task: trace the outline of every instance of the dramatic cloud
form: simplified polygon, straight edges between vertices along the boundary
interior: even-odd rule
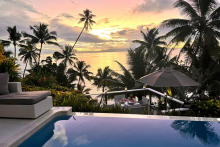
[[[0,14],[4,13],[5,14],[18,11],[25,11],[34,13],[42,16],[47,19],[51,18],[50,17],[46,15],[41,12],[40,12],[30,4],[28,4],[25,0],[25,2],[21,0],[4,0],[0,1]]]
[[[171,10],[173,7],[173,5],[176,0],[143,0],[145,1],[142,4],[138,4],[133,10],[134,13],[150,12],[156,13],[160,13],[167,10]]]
[[[76,26],[74,27],[69,26],[61,23],[59,19],[54,19],[52,20],[51,20],[49,25],[50,29],[50,30],[57,31],[58,35],[58,38],[60,38],[66,41],[70,41],[75,42],[80,33],[82,28]],[[77,41],[80,42],[95,43],[106,42],[106,41],[101,39],[96,35],[89,34],[88,32],[84,31],[81,36],[79,40]]]
[[[58,15],[58,17],[64,17],[70,19],[74,18],[75,17],[67,13],[60,13],[62,14]]]

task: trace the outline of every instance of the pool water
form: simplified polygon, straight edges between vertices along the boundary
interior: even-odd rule
[[[59,116],[54,119],[20,145],[19,147],[70,147],[74,146],[81,147],[202,147],[213,146],[220,147],[220,123],[216,122],[189,121],[173,120],[146,119],[128,118],[101,117],[83,116]]]

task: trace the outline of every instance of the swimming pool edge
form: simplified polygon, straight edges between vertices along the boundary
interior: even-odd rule
[[[134,114],[123,114],[107,113],[97,113],[81,112],[72,112],[71,115],[76,116],[84,116],[101,117],[112,117],[127,118],[131,118],[148,119],[154,119],[171,120],[178,120],[195,121],[207,121],[216,122],[220,122],[220,118],[203,117],[198,117],[182,116],[173,116],[157,115],[146,115],[142,114],[144,115],[138,114],[140,115]]]
[[[38,131],[40,129],[50,121],[53,119],[58,116],[67,115],[72,115],[72,107],[53,107],[53,108],[41,116],[39,117],[35,120],[29,125],[23,129],[19,131],[15,134],[1,143],[0,142],[0,147],[16,147],[26,140],[28,138]]]

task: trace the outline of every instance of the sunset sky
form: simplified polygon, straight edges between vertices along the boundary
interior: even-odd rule
[[[67,44],[74,44],[75,41],[83,27],[83,23],[78,25],[79,17],[78,13],[83,13],[83,10],[88,9],[96,16],[93,20],[97,22],[93,27],[93,29],[88,32],[84,31],[75,48],[78,52],[83,51],[101,51],[103,52],[108,51],[112,52],[125,51],[130,48],[134,48],[138,45],[131,42],[135,39],[142,39],[141,30],[146,32],[146,28],[158,27],[163,20],[173,18],[179,18],[181,17],[178,10],[173,8],[173,4],[176,0],[0,0],[0,39],[8,39],[8,34],[6,30],[7,27],[16,25],[19,31],[25,31],[31,34],[32,33],[29,28],[30,25],[37,25],[41,22],[49,25],[49,31],[57,31],[58,43],[62,45]],[[43,54],[51,54],[56,50],[61,50],[57,47],[53,46],[43,46]],[[160,34],[164,34],[168,30],[160,30]],[[12,46],[7,49],[13,49]]]

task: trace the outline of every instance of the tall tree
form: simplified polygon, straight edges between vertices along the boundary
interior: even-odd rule
[[[87,32],[89,29],[92,29],[93,24],[96,23],[94,20],[91,19],[96,16],[91,13],[93,12],[88,9],[87,9],[85,10],[84,11],[82,15],[80,12],[79,16],[81,17],[79,22],[77,23],[81,23],[84,22],[84,26],[74,45],[73,44],[73,48],[74,48],[83,31],[84,31],[84,28]]]
[[[111,79],[111,85],[113,85],[109,88],[112,90],[123,90],[126,86],[129,89],[131,89],[135,87],[136,83],[136,81],[132,74],[129,71],[129,70],[124,67],[120,62],[116,61],[115,61],[120,67],[123,73],[122,74],[114,71],[112,71],[112,75],[115,77],[112,81]]]
[[[18,55],[19,56],[21,56],[20,60],[22,61],[22,59],[24,63],[26,63],[24,71],[23,76],[24,77],[26,69],[28,63],[28,61],[31,66],[33,62],[33,59],[36,65],[37,60],[36,62],[38,55],[37,51],[39,50],[35,47],[35,45],[29,42],[28,41],[27,45],[19,45],[22,47],[18,50],[20,51]]]
[[[7,30],[8,34],[9,32],[9,36],[8,40],[1,40],[1,44],[5,47],[6,46],[10,46],[8,45],[13,44],[14,46],[14,56],[16,59],[16,46],[19,46],[21,42],[22,44],[24,41],[25,40],[21,40],[22,35],[20,35],[22,34],[18,32],[16,26],[12,27],[8,27]]]
[[[133,43],[138,43],[140,44],[139,48],[144,48],[146,51],[146,60],[149,62],[151,62],[152,58],[154,58],[157,54],[157,52],[159,52],[164,49],[164,44],[165,46],[167,45],[166,42],[162,41],[160,36],[159,38],[158,36],[159,32],[158,29],[154,28],[151,29],[147,28],[147,30],[146,35],[142,30],[141,33],[143,35],[144,41],[140,40],[134,40]]]
[[[75,53],[76,49],[75,51],[71,45],[65,45],[64,49],[61,45],[62,53],[55,51],[53,55],[54,58],[55,56],[56,60],[62,59],[62,62],[65,66],[66,68],[68,63],[71,65],[73,65],[74,61],[72,60],[77,60],[77,58]]]
[[[23,32],[24,37],[30,38],[31,39],[33,43],[38,44],[36,43],[40,43],[40,49],[38,61],[38,65],[40,63],[40,59],[41,55],[42,47],[43,44],[50,44],[54,45],[59,46],[59,44],[55,42],[53,42],[53,40],[57,41],[57,35],[56,31],[49,32],[48,27],[49,26],[43,23],[40,23],[40,25],[30,26],[30,29],[34,31],[33,32],[34,35],[27,34],[26,32]]]
[[[144,76],[146,72],[145,73],[147,65],[146,56],[146,49],[141,47],[140,47],[138,48],[137,48],[133,50],[134,49],[129,49],[128,52],[128,63],[133,76],[134,76],[135,79],[139,79],[140,77]]]
[[[69,76],[73,75],[74,78],[74,76],[78,78],[78,84],[82,84],[81,83],[85,84],[85,79],[89,80],[89,81],[91,80],[91,76],[93,73],[88,71],[88,68],[90,68],[90,65],[88,65],[83,61],[76,61],[78,62],[74,63],[74,67],[75,69],[72,68],[68,69],[67,74]]]
[[[166,42],[162,41],[161,37],[160,36],[158,37],[159,31],[158,33],[158,29],[154,28],[151,29],[147,28],[147,32],[145,34],[142,30],[141,33],[143,37],[143,41],[141,40],[134,40],[133,43],[137,43],[141,45],[140,46],[133,50],[132,49],[128,50],[128,62],[130,66],[130,69],[135,79],[139,79],[141,77],[158,69],[157,64],[159,61],[163,60],[164,55],[164,51],[165,53],[167,49],[166,46]]]
[[[220,8],[218,2],[215,0],[194,0],[190,1],[191,3],[184,0],[178,0],[174,5],[175,8],[179,8],[181,13],[186,16],[186,19],[172,19],[166,20],[162,22],[162,27],[169,28],[173,29],[163,36],[165,38],[172,37],[170,44],[178,44],[182,42],[186,45],[188,45],[188,49],[184,48],[180,51],[182,52],[187,51],[187,54],[191,59],[192,62],[198,69],[199,65],[197,58],[203,54],[207,50],[214,58],[219,58],[218,53],[219,42],[218,41],[220,38]]]
[[[110,81],[114,80],[113,79],[112,71],[109,67],[108,65],[107,67],[106,67],[102,70],[103,69],[99,68],[97,73],[95,77],[94,75],[92,78],[94,82],[93,81],[93,85],[97,86],[97,88],[102,88],[102,92],[104,92],[104,88],[110,84]]]

